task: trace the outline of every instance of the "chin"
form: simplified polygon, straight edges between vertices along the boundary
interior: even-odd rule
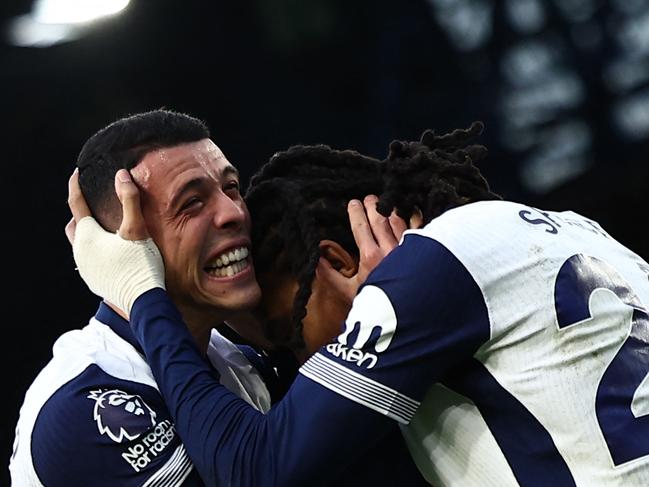
[[[258,286],[255,286],[254,288],[236,291],[224,296],[223,295],[210,299],[211,303],[217,308],[221,308],[225,311],[235,312],[248,311],[253,310],[259,303],[261,299],[261,292]]]

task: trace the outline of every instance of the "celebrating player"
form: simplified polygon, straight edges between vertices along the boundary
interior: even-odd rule
[[[483,147],[467,144],[482,128],[476,123],[470,129],[439,137],[427,130],[418,142],[392,142],[388,158],[375,169],[384,183],[378,206],[385,215],[395,206],[406,219],[419,207],[427,226],[407,232],[401,242],[369,276],[355,298],[340,334],[305,362],[285,398],[264,416],[214,381],[164,290],[163,265],[145,285],[129,296],[131,322],[190,455],[205,481],[217,485],[309,485],[332,474],[331,464],[343,468],[386,435],[392,420],[400,423],[411,453],[426,478],[433,484],[480,486],[649,485],[648,356],[649,265],[590,219],[572,212],[550,212],[498,198],[472,163],[484,154]],[[251,204],[256,190],[266,198],[269,214],[258,254],[278,257],[278,265],[285,268],[286,292],[295,297],[292,318],[298,325],[309,312],[310,280],[321,271],[332,271],[318,260],[320,228],[336,224],[324,202],[314,202],[310,220],[302,210],[313,193],[302,188],[322,177],[330,187],[360,183],[361,178],[343,165],[329,165],[314,173],[307,153],[286,163],[285,169],[263,169],[249,192]],[[90,288],[110,292],[105,283],[125,274],[127,259],[115,260],[110,276],[95,272],[87,259],[77,262]],[[124,200],[126,228],[133,228],[131,239],[147,237],[137,204]],[[104,235],[83,224],[84,238],[74,239],[77,255],[87,254]],[[345,295],[344,280],[328,279],[330,286],[338,282],[337,295]],[[270,205],[283,205],[289,221]],[[302,253],[293,246],[299,239],[307,243]],[[72,208],[77,220],[87,216],[83,210]],[[294,171],[297,181],[287,181]]]
[[[122,211],[115,189],[115,173],[126,166],[138,182],[149,228],[165,260],[166,288],[182,315],[206,365],[221,382],[264,413],[279,398],[294,374],[294,364],[273,363],[250,347],[236,346],[213,328],[239,311],[254,308],[260,294],[248,252],[250,219],[239,189],[238,173],[211,139],[205,123],[188,115],[166,110],[156,110],[122,118],[101,129],[85,143],[77,161],[88,200],[103,227],[115,232],[120,226]],[[64,333],[55,343],[52,358],[29,387],[20,411],[10,468],[13,486],[130,485],[203,485],[186,452],[140,348],[121,309],[131,307],[116,301],[120,306],[103,302],[86,327]],[[401,442],[395,448],[369,453],[377,478],[405,478],[412,483],[423,481]],[[272,353],[257,328],[243,327],[239,316],[240,332]],[[395,469],[384,460],[386,455],[403,458],[402,467]],[[146,273],[134,265],[135,286],[146,282]],[[362,221],[366,217],[362,209],[351,214]],[[160,254],[157,249],[148,256],[155,263]],[[391,434],[399,434],[396,425]]]

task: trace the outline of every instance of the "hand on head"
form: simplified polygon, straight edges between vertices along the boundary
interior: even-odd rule
[[[360,285],[365,281],[369,274],[381,261],[388,254],[398,245],[404,231],[409,228],[419,228],[423,222],[421,213],[415,213],[407,223],[394,212],[388,217],[382,215],[375,209],[379,198],[375,195],[367,195],[362,202],[355,200],[350,201],[347,208],[353,235],[359,251],[360,259],[357,273],[351,277],[346,277],[332,267],[328,260],[321,257],[315,274],[333,289],[339,290],[342,297],[350,304],[355,296]]]
[[[65,228],[65,233],[72,245],[74,258],[81,276],[92,292],[113,304],[128,316],[135,300],[146,291],[157,287],[164,288],[164,266],[159,250],[148,234],[140,206],[139,191],[126,170],[117,171],[115,182],[115,189],[122,204],[123,218],[117,234],[113,234],[103,229],[93,217],[80,189],[77,170],[70,176],[68,203],[73,216]]]
[[[126,240],[146,240],[149,236],[144,218],[141,210],[139,192],[128,171],[122,168],[115,175],[115,190],[122,205],[123,218],[117,234]],[[69,241],[73,246],[76,227],[79,221],[85,217],[92,217],[91,211],[86,202],[79,185],[79,176],[78,169],[75,169],[68,182],[68,205],[72,213],[72,217],[65,227],[65,233]]]
[[[76,167],[68,181],[68,198],[67,203],[73,215],[65,227],[65,233],[71,245],[74,245],[74,240],[77,222],[83,218],[91,215],[91,212],[80,189],[78,178],[79,178],[79,171]]]

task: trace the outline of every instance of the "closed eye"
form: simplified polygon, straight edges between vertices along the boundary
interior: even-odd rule
[[[196,197],[193,197],[189,199],[181,206],[180,211],[185,211],[193,208],[197,205],[201,203],[200,199]]]

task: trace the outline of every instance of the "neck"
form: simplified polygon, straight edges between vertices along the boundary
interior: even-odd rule
[[[206,355],[212,328],[219,322],[205,316],[204,314],[188,311],[179,307],[185,325],[194,339],[201,354]],[[108,306],[120,316],[126,320],[129,321],[128,315],[118,307],[107,301],[104,301]]]
[[[212,314],[208,314],[198,311],[184,308],[179,306],[178,308],[183,318],[185,325],[190,333],[193,337],[201,354],[206,356],[212,330],[222,321]]]
[[[240,312],[226,319],[225,323],[233,330],[244,340],[256,347],[268,351],[272,351],[277,347],[266,337],[265,328],[261,319],[257,317],[253,311],[247,311],[245,312]]]

